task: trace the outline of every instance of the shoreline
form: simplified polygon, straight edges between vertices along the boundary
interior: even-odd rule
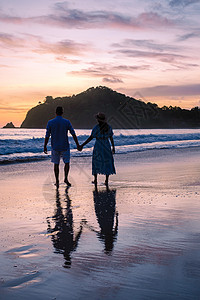
[[[163,148],[152,149],[148,149],[140,150],[130,151],[126,153],[115,153],[114,157],[118,158],[119,157],[120,158],[124,156],[129,156],[133,157],[138,158],[144,154],[144,157],[152,156],[153,157],[155,152],[162,155],[165,151],[167,156],[167,153],[177,154],[181,154],[187,152],[194,154],[200,150],[200,146],[192,146],[190,147],[168,148],[163,147]],[[45,161],[49,161],[50,159],[50,150],[49,153],[47,157],[40,158],[36,158],[23,160],[23,158],[21,159],[10,161],[9,160],[0,162],[0,167],[6,165],[19,164],[32,163],[36,162],[34,163]],[[92,156],[93,155],[81,154],[83,155],[72,156],[71,154],[71,161],[73,161],[77,159],[82,159],[91,158]]]

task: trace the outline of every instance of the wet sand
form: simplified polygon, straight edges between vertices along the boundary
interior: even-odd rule
[[[8,165],[0,165],[0,181],[1,185],[0,208],[1,241],[0,246],[0,299],[117,299],[199,299],[200,295],[199,279],[200,271],[200,148],[193,149],[155,150],[115,156],[117,175],[111,176],[109,190],[103,185],[104,177],[100,175],[97,191],[91,183],[91,158],[73,158],[71,162],[70,179],[73,185],[68,190],[64,183],[56,190],[50,161]],[[63,180],[63,171],[60,176]]]

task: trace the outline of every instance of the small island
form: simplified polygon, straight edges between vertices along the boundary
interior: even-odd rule
[[[14,124],[11,122],[10,122],[6,124],[3,128],[15,128]]]

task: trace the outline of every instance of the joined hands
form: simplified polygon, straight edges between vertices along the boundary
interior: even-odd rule
[[[46,154],[48,154],[47,150],[47,146],[44,146],[44,148],[43,152]]]
[[[82,151],[83,147],[82,145],[77,145],[77,149],[78,151]]]

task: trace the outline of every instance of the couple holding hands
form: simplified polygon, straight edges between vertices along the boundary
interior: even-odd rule
[[[116,173],[115,169],[114,164],[113,154],[115,153],[115,149],[113,137],[113,132],[111,126],[107,124],[105,114],[99,112],[95,117],[97,121],[97,125],[93,128],[91,134],[87,140],[81,145],[79,145],[78,139],[72,126],[69,120],[62,117],[63,113],[63,109],[60,105],[56,109],[56,117],[48,122],[46,130],[46,133],[44,145],[44,153],[47,154],[47,144],[51,135],[51,162],[54,163],[54,171],[56,182],[56,186],[59,187],[59,168],[60,158],[62,157],[64,164],[64,182],[68,185],[66,186],[71,186],[71,184],[68,180],[69,169],[70,155],[70,148],[68,138],[68,132],[69,130],[76,144],[79,151],[82,151],[83,147],[87,144],[94,138],[96,139],[93,151],[92,160],[92,175],[94,175],[93,183],[96,185],[97,183],[97,175],[102,174],[106,176],[105,184],[108,185],[109,175]],[[112,146],[112,150],[111,151],[110,141]]]

